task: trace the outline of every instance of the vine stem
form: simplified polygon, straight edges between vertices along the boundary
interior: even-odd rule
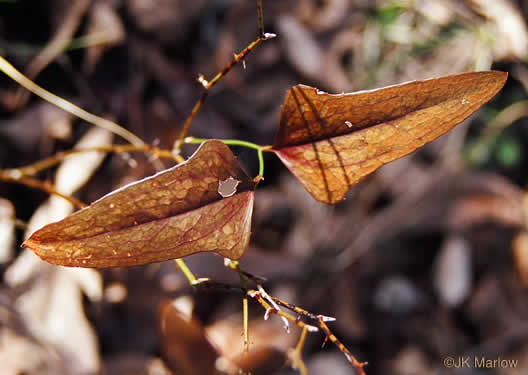
[[[255,299],[266,311],[266,315],[275,314],[282,318],[284,318],[290,321],[302,329],[305,327],[307,328],[308,332],[315,332],[319,331],[319,328],[313,325],[307,324],[288,313],[275,308],[263,298],[261,293],[256,290],[249,290],[247,293],[248,296]]]
[[[260,36],[265,36],[264,27],[263,15],[263,11],[262,0],[257,0],[257,18],[259,33]]]
[[[187,133],[192,122],[201,108],[207,97],[210,89],[240,61],[244,59],[251,51],[263,41],[269,39],[273,38],[277,35],[269,33],[264,33],[262,1],[257,0],[257,9],[258,19],[259,37],[251,43],[240,53],[235,55],[232,61],[220,72],[211,80],[207,81],[201,74],[198,79],[204,88],[201,96],[194,106],[184,125],[179,137],[175,143],[172,151],[180,163],[183,159],[179,153]],[[181,259],[175,259],[177,264],[187,278],[191,285],[195,285],[199,282]],[[249,351],[249,335],[247,327],[247,295],[243,299],[244,314],[245,318],[244,325],[245,350]],[[259,161],[259,176],[254,180],[257,182],[263,178],[264,163],[261,149],[257,149]]]
[[[175,261],[179,268],[192,286],[196,284],[198,279],[197,279],[181,258],[177,258],[179,259],[175,259]]]
[[[201,75],[199,76],[198,80],[204,88],[204,90],[201,96],[194,106],[184,125],[179,138],[175,143],[173,149],[178,151],[183,143],[189,128],[192,122],[208,96],[209,90],[240,61],[244,59],[249,53],[263,41],[274,38],[277,35],[269,33],[264,33],[263,35],[259,35],[259,37],[248,45],[243,51],[238,54],[235,54],[233,60],[225,66],[223,70],[216,75],[212,80],[208,81]]]
[[[241,270],[240,265],[238,261],[234,261],[228,258],[224,258],[224,265],[229,268],[236,271],[239,276],[241,287],[244,293],[243,302],[243,320],[244,342],[244,353],[247,355],[249,352],[250,345],[249,336],[249,312],[248,303],[247,288],[246,277],[245,273]]]
[[[260,176],[259,180],[262,179],[264,172],[264,164],[263,151],[267,151],[270,149],[269,146],[262,146],[251,142],[235,139],[216,139],[227,145],[236,146],[246,147],[248,148],[255,149],[257,152],[259,163],[259,176]],[[183,143],[188,144],[200,144],[206,141],[207,139],[191,137],[186,137],[183,141]]]
[[[85,203],[71,196],[63,194],[56,190],[53,184],[28,176],[21,175],[17,170],[10,170],[4,171],[0,170],[0,181],[10,182],[13,183],[18,183],[30,187],[39,189],[44,191],[51,195],[55,195],[71,203],[75,207],[79,209],[84,208],[87,206]]]
[[[323,331],[328,339],[333,342],[344,355],[354,368],[358,375],[366,375],[364,368],[368,363],[366,362],[359,362],[346,347],[337,338],[330,330],[324,321],[324,320],[321,316],[318,320],[318,324],[319,328]]]
[[[79,153],[94,152],[111,152],[118,153],[141,152],[150,153],[157,158],[161,157],[176,160],[176,156],[171,151],[148,145],[138,146],[131,144],[125,145],[104,145],[95,147],[80,149],[74,149],[66,151],[62,151],[52,156],[22,167],[7,169],[0,169],[0,181],[12,183],[18,183],[33,188],[39,189],[53,195],[55,195],[68,201],[75,207],[79,209],[86,207],[85,203],[71,196],[59,193],[51,183],[34,178],[35,175],[60,163],[69,157]]]
[[[41,171],[55,166],[69,157],[79,153],[96,152],[111,152],[121,154],[126,154],[132,152],[137,152],[152,153],[153,156],[157,158],[167,158],[175,160],[175,156],[171,151],[148,145],[138,146],[132,144],[120,145],[113,144],[109,145],[103,145],[95,147],[78,149],[74,149],[66,151],[61,151],[50,157],[38,161],[32,164],[21,167],[4,170],[8,173],[14,174],[17,173],[26,176],[33,176]]]
[[[294,368],[298,368],[301,374],[302,375],[308,375],[308,371],[306,366],[303,360],[302,359],[302,350],[304,346],[308,332],[308,330],[305,326],[302,330],[300,339],[299,339],[298,343],[294,352]]]
[[[6,60],[0,56],[0,70],[12,79],[25,88],[36,95],[69,113],[86,121],[87,122],[108,130],[115,134],[120,136],[132,144],[139,146],[145,146],[145,143],[141,139],[131,132],[125,129],[116,123],[88,112],[68,101],[50,92],[39,86],[25,76]]]

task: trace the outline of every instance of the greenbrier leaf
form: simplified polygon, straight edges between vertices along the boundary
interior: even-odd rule
[[[441,136],[468,117],[497,94],[503,86],[507,78],[507,73],[495,71],[484,71],[447,76],[424,81],[416,81],[374,90],[346,94],[332,95],[304,85],[297,85],[288,91],[282,110],[279,126],[272,149],[312,196],[317,200],[325,203],[334,204],[342,200],[349,188],[383,165],[406,155]]]
[[[184,163],[137,182],[130,184],[107,195],[85,208],[58,222],[50,224],[35,232],[22,246],[29,248],[44,260],[57,265],[83,267],[117,267],[138,265],[178,258],[200,252],[212,252],[235,260],[243,255],[249,244],[251,219],[254,199],[254,183],[240,167],[236,158],[225,144],[215,140],[204,142],[190,159]],[[219,193],[219,187],[222,182],[233,179],[239,181],[234,188],[234,193],[224,197]]]

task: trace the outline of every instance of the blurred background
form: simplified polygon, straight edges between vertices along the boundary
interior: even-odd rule
[[[265,288],[273,295],[312,312],[338,318],[329,327],[360,361],[368,361],[367,374],[481,374],[485,370],[476,368],[448,369],[444,358],[518,359],[517,367],[485,369],[486,374],[528,374],[528,295],[527,168],[528,2],[508,0],[423,0],[419,1],[313,0],[263,0],[265,30],[278,36],[263,43],[214,87],[188,134],[208,138],[234,138],[271,145],[285,92],[299,82],[333,93],[361,90],[466,71],[495,69],[509,72],[509,79],[501,93],[466,122],[414,154],[386,166],[349,191],[346,201],[332,207],[314,201],[274,155],[265,154],[265,179],[257,188],[251,245],[241,262],[243,269],[266,278]],[[81,270],[50,266],[18,246],[34,230],[73,211],[72,206],[39,190],[0,181],[0,373],[7,374],[170,374],[210,374],[207,364],[219,354],[235,359],[242,351],[241,292],[220,289],[192,290],[173,262],[123,269]],[[87,110],[120,123],[147,142],[170,150],[202,89],[196,79],[199,73],[210,79],[258,35],[256,1],[246,0],[52,0],[48,1],[0,0],[0,54],[43,87]],[[123,142],[33,96],[29,96],[2,73],[0,77],[0,169],[21,167],[70,148]],[[147,156],[137,155],[79,156],[36,176],[88,203],[115,189],[157,171]],[[277,316],[264,321],[264,309],[250,300],[250,337],[253,348],[275,348],[261,352],[261,365],[255,358],[253,374],[295,374],[289,366],[277,369],[300,336],[296,326],[287,334]],[[319,332],[309,335],[302,355],[311,375],[354,373],[343,354]],[[197,276],[237,285],[239,276],[224,267],[222,258],[212,255],[196,255],[185,260]],[[233,148],[253,177],[259,172],[254,150]],[[176,301],[180,309],[194,309],[195,325],[184,324],[166,301]],[[195,147],[184,146],[183,153],[188,157]]]

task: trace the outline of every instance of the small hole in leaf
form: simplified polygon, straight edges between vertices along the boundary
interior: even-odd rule
[[[223,198],[229,197],[235,194],[237,190],[238,183],[242,182],[232,177],[230,177],[223,181],[219,181],[218,192]]]

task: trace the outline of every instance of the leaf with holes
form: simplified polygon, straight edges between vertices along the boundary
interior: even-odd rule
[[[374,90],[347,94],[332,95],[304,85],[297,85],[288,91],[282,110],[279,126],[272,149],[312,196],[318,201],[333,204],[343,200],[348,189],[383,165],[406,155],[441,136],[468,117],[497,94],[503,86],[507,78],[507,73],[494,71],[483,71],[442,77],[424,81],[416,81]]]
[[[228,258],[237,259],[242,256],[249,244],[251,219],[254,199],[254,183],[240,167],[236,158],[225,144],[215,140],[203,143],[191,158],[184,163],[110,193],[89,206],[58,222],[50,224],[35,232],[22,246],[31,249],[44,260],[57,265],[83,267],[117,267],[138,265],[178,258],[199,252],[209,251]],[[221,182],[238,180],[231,193],[222,195],[218,190]]]

